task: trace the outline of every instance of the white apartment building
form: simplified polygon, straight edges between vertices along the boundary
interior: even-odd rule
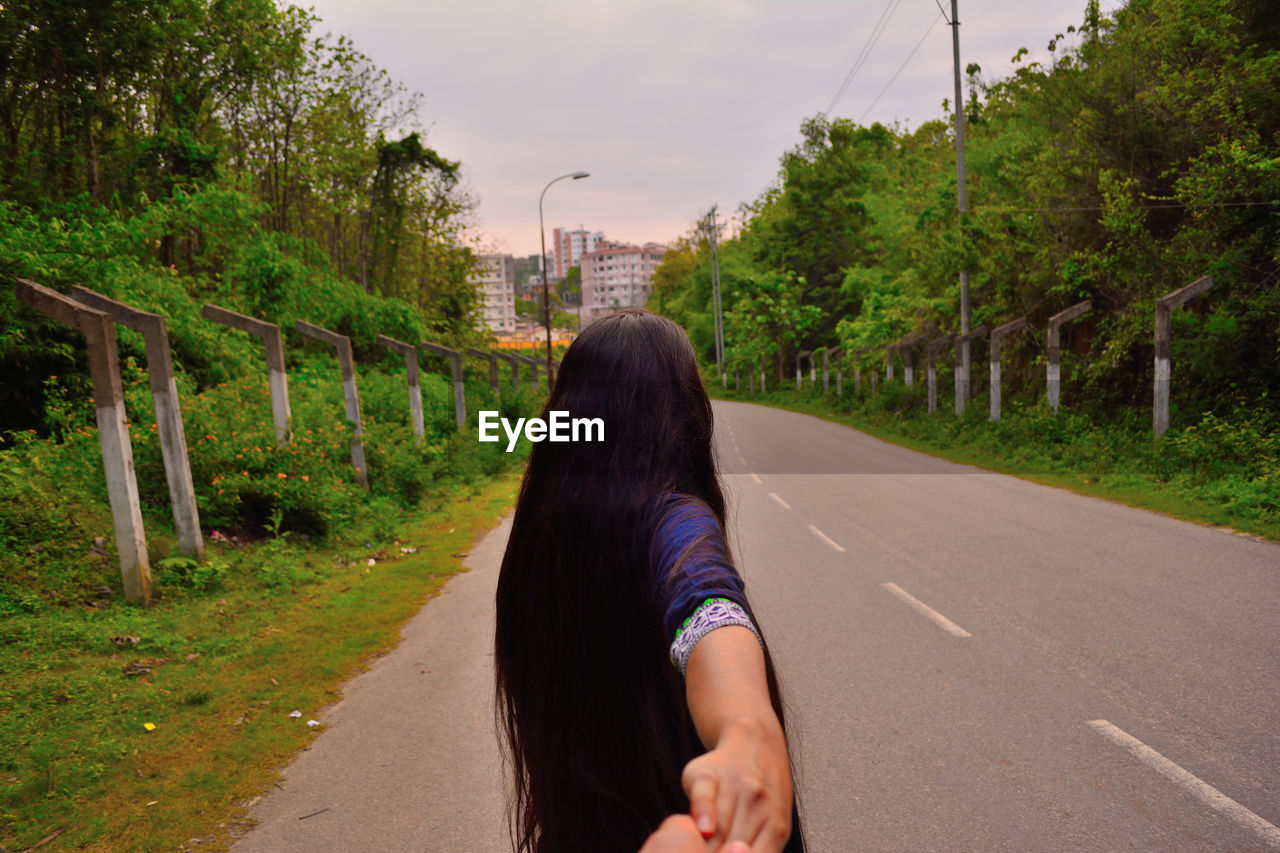
[[[657,243],[647,243],[641,247],[600,241],[594,250],[583,255],[580,262],[582,275],[583,301],[581,316],[584,327],[593,321],[625,307],[644,307],[651,292],[653,272],[663,259],[665,247]]]
[[[514,278],[514,258],[509,254],[488,254],[480,256],[481,268],[474,282],[481,290],[483,305],[483,325],[493,332],[510,332],[515,330],[516,320]]]
[[[550,276],[555,280],[562,280],[570,267],[580,263],[582,256],[595,250],[597,244],[604,242],[604,232],[589,232],[581,226],[576,230],[570,231],[563,228],[555,228],[553,234],[555,249],[554,273]]]

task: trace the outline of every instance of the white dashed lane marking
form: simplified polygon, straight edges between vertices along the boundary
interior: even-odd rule
[[[932,621],[954,636],[967,639],[971,634],[932,608],[917,599],[893,583],[881,583],[882,587],[916,611]]]
[[[1280,829],[1132,736],[1105,720],[1094,720],[1086,723],[1108,739],[1130,752],[1136,759],[1167,778],[1211,808],[1223,814],[1237,823],[1251,830],[1273,848],[1280,849]]]
[[[825,543],[837,552],[844,553],[846,549],[827,536],[814,525],[810,524],[807,528]]]

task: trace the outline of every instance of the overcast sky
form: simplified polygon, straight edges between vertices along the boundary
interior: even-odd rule
[[[424,95],[419,117],[432,148],[464,164],[466,184],[479,201],[475,231],[487,250],[529,255],[538,252],[538,197],[549,180],[571,171],[590,171],[590,179],[560,182],[546,194],[546,228],[582,225],[627,243],[668,242],[680,235],[715,202],[725,214],[758,196],[776,177],[779,157],[798,142],[801,121],[827,109],[886,9],[893,11],[860,69],[829,115],[913,126],[942,115],[941,102],[953,94],[951,33],[933,0],[359,0],[322,0],[312,3],[323,30],[345,35],[401,84]],[[1048,62],[1047,41],[1082,19],[1086,0],[959,0],[961,64],[978,62],[988,79],[1007,75],[1015,51],[1027,46],[1033,59]],[[873,103],[919,43],[919,49],[873,107]],[[1103,10],[1115,8],[1121,0],[1103,0]]]

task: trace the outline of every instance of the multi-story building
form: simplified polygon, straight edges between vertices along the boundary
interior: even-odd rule
[[[589,232],[581,226],[576,230],[571,231],[561,228],[555,228],[553,233],[555,248],[555,258],[554,273],[549,272],[549,277],[555,280],[562,280],[570,267],[579,264],[582,256],[594,250],[598,243],[604,242],[604,232]]]
[[[646,243],[643,247],[600,241],[594,250],[584,254],[581,259],[583,301],[581,317],[583,327],[595,320],[626,307],[641,307],[645,305],[652,289],[653,272],[663,259],[665,247],[657,243]]]
[[[481,290],[483,302],[483,325],[494,332],[510,332],[515,329],[516,323],[514,280],[514,258],[508,254],[487,254],[480,256],[481,268],[474,282]]]

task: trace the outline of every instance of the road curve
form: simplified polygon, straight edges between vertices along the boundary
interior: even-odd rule
[[[747,404],[716,402],[717,445],[731,505],[731,544],[779,664],[800,756],[800,786],[813,851],[891,850],[1280,849],[1280,547],[914,453],[817,418]],[[491,697],[492,594],[507,528],[505,524],[472,549],[469,574],[456,578],[408,624],[403,645],[349,685],[342,702],[323,717],[328,730],[288,769],[280,787],[251,810],[259,825],[234,848],[238,851],[348,850],[491,851],[507,849]]]

